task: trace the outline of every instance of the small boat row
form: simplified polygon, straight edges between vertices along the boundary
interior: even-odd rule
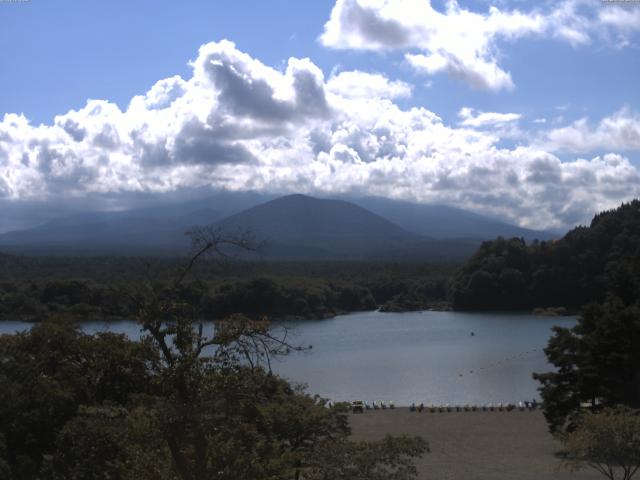
[[[535,400],[530,401],[521,401],[516,404],[512,403],[491,403],[479,405],[475,404],[456,405],[446,404],[430,404],[426,405],[423,403],[418,404],[412,403],[409,407],[410,412],[428,412],[432,413],[455,412],[474,412],[479,411],[492,412],[497,411],[501,412],[505,411],[507,412],[516,410],[521,411],[532,411],[538,409],[539,403]],[[386,403],[383,401],[374,401],[370,404],[359,400],[350,402],[350,407],[353,413],[363,413],[368,410],[377,410],[396,409],[395,405],[393,401]],[[330,401],[328,406],[333,405]]]
[[[511,411],[516,410],[523,411],[527,410],[531,411],[537,409],[539,405],[537,401],[533,400],[534,401],[520,401],[517,405],[512,403],[490,403],[482,405],[471,404],[459,405],[442,404],[436,405],[432,404],[426,405],[422,403],[417,406],[414,402],[409,406],[410,411],[437,413],[449,412],[490,411]]]
[[[362,413],[366,410],[384,410],[388,408],[391,409],[395,409],[395,405],[393,401],[389,401],[387,405],[383,400],[378,402],[374,401],[370,404],[366,402],[362,401],[355,401],[351,403],[351,408],[354,413]]]

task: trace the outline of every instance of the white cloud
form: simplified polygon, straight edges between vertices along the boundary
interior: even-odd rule
[[[640,9],[636,8],[630,8],[613,4],[605,4],[600,10],[598,16],[599,21],[604,25],[610,26],[618,31],[617,40],[622,44],[627,44],[629,36],[635,31],[640,30]]]
[[[503,90],[512,90],[514,86],[510,73],[503,71],[493,60],[487,61],[480,58],[476,58],[471,61],[465,61],[456,56],[444,51],[426,56],[421,54],[406,54],[405,58],[410,65],[417,71],[433,75],[440,72],[446,72],[452,77],[461,79],[474,88],[480,90],[490,90],[494,91]]]
[[[544,148],[554,151],[566,151],[576,153],[582,153],[600,150],[629,151],[640,151],[640,115],[625,108],[610,116],[604,118],[595,126],[591,126],[587,118],[580,119],[567,126],[547,131],[539,142]]]
[[[331,48],[363,50],[404,50],[407,62],[419,72],[431,75],[442,72],[466,82],[474,88],[494,91],[514,89],[514,83],[510,73],[501,66],[499,43],[525,37],[554,38],[577,47],[591,43],[594,37],[620,47],[628,45],[633,35],[640,30],[640,23],[636,18],[640,13],[634,12],[625,16],[626,9],[619,7],[606,8],[597,0],[564,0],[546,8],[538,6],[526,12],[518,10],[502,10],[492,5],[486,13],[473,12],[461,7],[456,0],[448,0],[444,13],[434,9],[429,0],[337,0],[320,38],[322,44]]]
[[[147,93],[134,97],[124,111],[108,101],[89,100],[83,108],[56,117],[52,125],[31,125],[23,115],[7,114],[0,123],[0,201],[27,202],[38,200],[72,199],[94,205],[95,199],[193,191],[201,187],[286,192],[379,195],[422,202],[439,202],[503,216],[530,227],[562,226],[585,220],[598,208],[609,208],[640,193],[640,178],[637,170],[626,157],[614,153],[563,162],[544,146],[499,147],[510,126],[517,123],[519,113],[479,112],[470,108],[461,111],[461,126],[450,126],[428,108],[401,108],[392,99],[409,93],[407,85],[375,74],[344,72],[325,80],[322,71],[308,59],[290,59],[283,70],[273,69],[225,41],[203,45],[194,61],[192,78],[173,77],[159,81]],[[625,145],[635,145],[635,116],[624,112],[604,120],[595,128],[598,146],[605,146],[604,138],[617,132],[606,151],[614,151]],[[548,137],[556,142],[565,137],[552,131]],[[586,135],[574,141],[589,140]],[[570,127],[580,131],[581,125]]]
[[[461,120],[460,125],[477,128],[491,126],[497,126],[518,121],[521,117],[521,114],[511,113],[481,112],[477,112],[473,109],[468,107],[464,107],[459,111],[458,115]]]
[[[357,71],[343,71],[329,78],[326,87],[327,91],[347,97],[376,98],[403,98],[410,97],[412,92],[412,86],[402,81],[396,80],[392,81],[381,74],[374,74]]]

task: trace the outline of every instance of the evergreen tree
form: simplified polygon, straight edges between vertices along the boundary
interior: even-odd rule
[[[581,404],[587,404],[593,412],[604,406],[625,405],[636,408],[640,407],[640,316],[640,308],[636,306],[627,306],[617,298],[602,305],[592,305],[586,309],[575,327],[569,329],[556,327],[545,352],[550,362],[556,367],[557,371],[533,375],[542,384],[540,390],[544,403],[544,412],[552,431],[556,431],[573,428],[581,413]]]

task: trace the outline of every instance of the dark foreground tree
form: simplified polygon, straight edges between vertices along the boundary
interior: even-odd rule
[[[171,283],[156,282],[152,276],[138,290],[126,293],[137,306],[138,318],[143,334],[139,343],[114,334],[85,335],[70,323],[62,321],[44,322],[25,334],[0,337],[0,471],[5,479],[124,479],[239,480],[382,478],[404,480],[416,477],[412,461],[428,449],[422,438],[388,438],[380,442],[366,443],[350,441],[346,405],[327,406],[326,400],[311,396],[270,372],[271,357],[299,349],[288,342],[286,330],[275,331],[266,319],[257,320],[234,314],[217,321],[205,323],[184,286],[196,261],[209,253],[227,254],[230,248],[248,248],[247,237],[225,237],[214,231],[196,231],[193,256]]]
[[[183,480],[304,478],[314,471],[323,475],[332,462],[317,463],[318,455],[337,442],[344,446],[343,452],[355,452],[346,459],[347,464],[358,463],[364,449],[374,447],[349,441],[345,406],[326,407],[326,402],[318,397],[310,397],[271,373],[271,357],[302,349],[287,342],[287,331],[274,332],[267,318],[258,321],[236,314],[205,325],[198,310],[180,295],[182,285],[197,260],[212,252],[216,255],[225,255],[229,248],[252,248],[251,238],[245,235],[227,237],[214,230],[198,230],[193,237],[194,254],[172,285],[160,287],[148,283],[146,294],[139,297],[139,323],[157,347],[162,358],[158,365],[158,386],[160,394],[155,400],[161,432],[168,446],[176,472]],[[394,466],[409,463],[407,459],[424,454],[427,445],[420,439],[405,439],[399,444],[390,439],[388,454],[372,462],[398,472],[397,478],[411,478],[415,472]]]
[[[147,366],[157,361],[154,349],[147,342],[131,342],[122,335],[103,333],[92,336],[83,334],[71,323],[59,318],[36,324],[29,332],[0,336],[0,450],[0,454],[12,472],[10,476],[0,478],[27,479],[39,478],[41,471],[53,455],[57,437],[63,427],[77,415],[79,406],[110,403],[123,405],[132,395],[141,394],[149,389],[152,373]],[[4,463],[0,459],[0,472]]]
[[[561,437],[566,450],[567,465],[572,469],[578,469],[586,465],[596,470],[610,480],[631,480],[640,468],[640,411],[620,407],[618,408],[608,408],[597,414],[589,412],[583,416],[576,430]]]
[[[554,432],[572,428],[579,419],[582,405],[588,405],[594,411],[604,406],[626,405],[635,408],[640,408],[640,327],[640,308],[636,306],[625,306],[620,300],[612,300],[602,305],[594,305],[587,308],[574,328],[556,328],[545,352],[548,359],[557,369],[553,372],[534,374],[534,378],[541,382],[540,390],[544,403],[544,412],[550,428]]]

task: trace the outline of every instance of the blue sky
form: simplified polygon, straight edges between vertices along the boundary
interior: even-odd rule
[[[0,205],[40,205],[125,209],[135,198],[173,196],[196,189],[299,191],[317,195],[368,194],[428,203],[445,203],[498,216],[525,226],[561,228],[584,221],[594,212],[640,195],[640,5],[591,0],[527,1],[345,0],[303,2],[281,1],[94,2],[33,0],[0,3],[0,154]]]
[[[79,2],[66,0],[51,2],[33,1],[25,3],[2,5],[0,12],[0,37],[2,44],[0,91],[4,92],[1,105],[2,113],[22,112],[34,123],[50,123],[55,115],[82,107],[88,98],[109,99],[124,108],[133,96],[145,91],[159,79],[178,74],[189,75],[188,60],[193,59],[199,46],[210,41],[230,39],[241,49],[271,66],[281,66],[291,57],[308,57],[327,74],[335,67],[385,72],[393,78],[406,78],[415,85],[415,94],[409,104],[423,105],[447,119],[453,119],[461,106],[472,105],[481,110],[519,110],[532,117],[557,115],[556,107],[568,107],[564,116],[569,120],[588,115],[598,119],[626,105],[640,105],[640,52],[638,48],[611,48],[595,43],[578,49],[552,40],[519,41],[502,46],[504,61],[517,83],[517,89],[506,94],[494,94],[470,89],[462,82],[439,75],[431,78],[432,88],[421,87],[425,80],[402,64],[402,54],[338,51],[325,48],[317,41],[334,2],[318,0],[313,2],[236,0],[200,1]],[[486,11],[490,2],[477,1],[460,4],[477,11]],[[514,2],[522,10],[541,2]],[[441,8],[445,2],[432,2]]]
[[[333,4],[326,1],[300,2],[276,0],[266,2],[247,0],[192,1],[182,2],[160,0],[89,2],[63,0],[51,2],[33,1],[27,3],[0,5],[0,37],[2,45],[0,88],[12,95],[3,95],[1,106],[4,112],[24,112],[33,122],[51,122],[55,115],[84,106],[88,98],[109,99],[124,108],[133,96],[145,92],[158,80],[177,74],[187,76],[190,70],[187,63],[196,56],[198,48],[204,43],[226,39],[236,42],[239,48],[271,66],[281,66],[290,57],[312,57],[317,64],[328,71],[346,55],[336,55],[319,45],[316,39]]]

